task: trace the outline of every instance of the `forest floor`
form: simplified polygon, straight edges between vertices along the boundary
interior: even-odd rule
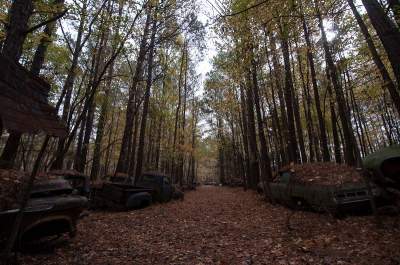
[[[67,240],[42,253],[26,254],[21,255],[21,264],[77,264],[109,265],[120,264],[400,264],[400,231],[393,226],[395,219],[387,217],[383,220],[384,228],[377,228],[372,217],[350,217],[338,220],[326,215],[308,212],[294,212],[278,205],[274,206],[267,203],[258,195],[250,191],[246,192],[238,188],[225,188],[202,186],[197,191],[185,193],[185,201],[177,201],[166,204],[156,204],[145,209],[128,212],[93,212],[87,217],[80,221],[78,236],[71,240]],[[286,221],[290,220],[290,230]]]

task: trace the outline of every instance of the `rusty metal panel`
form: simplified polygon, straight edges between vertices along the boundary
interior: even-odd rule
[[[23,132],[35,133],[43,131],[52,136],[63,137],[67,137],[67,131],[65,125],[60,121],[55,108],[48,104],[48,97],[50,89],[50,85],[45,81],[39,77],[33,75],[22,66],[13,62],[0,54],[0,114],[4,127],[8,129]]]

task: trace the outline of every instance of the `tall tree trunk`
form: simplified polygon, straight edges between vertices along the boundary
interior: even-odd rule
[[[16,62],[18,62],[22,54],[23,45],[26,37],[26,33],[25,33],[28,29],[28,20],[32,14],[33,8],[33,0],[14,0],[11,6],[9,13],[9,23],[7,28],[6,37],[5,41],[3,45],[2,54],[7,57]]]
[[[394,15],[394,17],[398,27],[400,27],[400,1],[398,0],[388,0],[389,7],[392,11]]]
[[[153,80],[153,65],[155,49],[155,45],[157,29],[157,8],[155,8],[155,12],[153,13],[152,32],[149,48],[149,53],[147,65],[148,66],[147,70],[148,78],[147,76],[146,88],[144,98],[142,119],[140,129],[138,148],[137,161],[135,179],[135,183],[140,177],[142,173],[143,160],[144,148],[144,143],[146,131],[147,115],[148,117],[150,99],[151,93],[151,88]],[[152,10],[149,10],[150,15]]]
[[[173,147],[171,165],[171,174],[173,174],[175,179],[176,177],[175,170],[176,148],[177,141],[178,137],[179,125],[179,115],[181,111],[182,99],[182,81],[185,58],[187,50],[186,47],[186,41],[184,41],[184,45],[182,46],[181,59],[179,74],[178,81],[178,101],[175,114],[175,121],[173,139]],[[178,179],[173,180],[177,182]]]
[[[148,7],[146,20],[142,38],[139,50],[136,66],[135,73],[132,80],[132,84],[129,91],[129,97],[127,107],[125,126],[122,140],[120,153],[116,170],[116,172],[127,173],[129,163],[128,159],[129,155],[128,148],[130,140],[132,136],[135,108],[135,103],[134,101],[135,97],[135,93],[137,93],[137,88],[138,84],[142,78],[143,72],[143,66],[145,58],[147,51],[147,40],[150,28],[151,20],[151,14],[150,7]]]
[[[62,121],[69,126],[68,122],[68,118],[70,115],[71,99],[79,61],[79,58],[81,54],[84,43],[83,42],[83,36],[86,22],[87,2],[86,0],[83,2],[82,13],[80,20],[74,50],[72,56],[72,60],[70,68],[68,70],[67,76],[63,88],[63,93],[65,93],[65,97],[63,106]],[[62,155],[65,143],[65,139],[59,139],[58,145],[56,153],[56,159],[52,165],[52,169],[62,169],[64,157]]]
[[[243,156],[245,161],[245,170],[244,183],[245,187],[243,188],[247,189],[250,181],[251,176],[250,163],[250,159],[248,139],[248,123],[246,106],[246,102],[244,90],[244,85],[240,83],[240,96],[241,116],[242,120],[241,121],[242,135],[244,154]]]
[[[314,58],[312,52],[313,47],[311,40],[311,33],[308,26],[306,21],[304,15],[302,15],[302,24],[306,42],[307,48],[307,57],[310,70],[311,79],[313,87],[314,97],[316,109],[318,120],[320,139],[320,146],[322,153],[323,157],[323,161],[327,162],[330,161],[330,154],[328,146],[327,129],[326,131],[325,119],[323,115],[320,96],[319,92],[319,88],[317,80]]]
[[[288,36],[287,26],[285,23],[284,25],[280,24],[280,30],[281,46],[283,55],[285,72],[285,88],[284,93],[286,105],[288,121],[288,129],[289,133],[288,144],[289,148],[288,149],[290,162],[299,162],[299,155],[296,134],[294,111],[293,105],[294,105],[293,91],[294,91],[292,75],[291,70],[290,55],[289,51]]]
[[[226,180],[225,167],[225,159],[224,148],[225,144],[224,144],[223,125],[223,119],[219,116],[217,119],[218,135],[217,135],[219,143],[218,144],[218,158],[219,176],[219,180],[222,185],[223,185],[227,184]]]
[[[296,74],[294,54],[295,54],[291,45],[291,42],[289,42],[289,49],[291,57],[291,65],[293,65],[292,70],[292,80],[293,86],[292,84],[293,91],[292,89],[293,104],[294,116],[295,120],[296,132],[297,134],[300,154],[300,160],[302,163],[306,163],[308,158],[305,149],[304,137],[303,128],[301,117],[300,105],[299,100],[298,94],[299,94],[296,87]]]
[[[87,110],[86,110],[80,124],[80,129],[77,141],[77,145],[74,160],[74,169],[80,172],[83,171],[84,166],[82,160],[82,155],[81,157],[83,143],[85,128],[86,121],[87,117]]]
[[[276,102],[276,97],[273,77],[274,75],[270,59],[270,55],[268,50],[266,46],[265,48],[266,56],[268,64],[269,72],[270,77],[271,75],[271,85],[270,85],[272,100],[273,109],[272,110],[272,118],[273,120],[272,125],[274,130],[274,134],[278,140],[279,146],[277,149],[279,154],[281,158],[278,164],[282,162],[283,163],[285,163],[287,159],[286,156],[285,148],[281,124],[279,118],[278,112],[278,108]],[[266,38],[268,36],[265,36],[265,40]],[[268,101],[268,97],[266,97],[267,99]]]
[[[339,129],[337,125],[337,117],[335,107],[334,96],[331,85],[330,74],[328,69],[326,69],[327,75],[327,89],[329,96],[329,105],[330,109],[331,121],[332,133],[333,143],[335,162],[339,164],[343,162],[342,158],[340,141],[339,134]]]
[[[367,12],[372,24],[376,31],[382,43],[387,54],[397,81],[398,88],[399,90],[400,82],[400,30],[388,16],[383,8],[377,0],[361,0]]]
[[[374,62],[376,65],[379,71],[385,88],[387,88],[391,96],[393,102],[396,108],[399,115],[400,115],[400,96],[399,87],[396,88],[396,86],[391,78],[389,73],[386,68],[381,58],[378,53],[378,52],[366,25],[365,24],[354,3],[354,0],[347,0],[350,7],[355,17],[363,35],[366,41],[372,57]]]
[[[104,50],[105,44],[108,38],[107,33],[102,32],[93,51],[93,58],[91,74],[91,80],[86,94],[89,101],[90,100],[86,118],[84,136],[82,144],[82,148],[79,153],[75,154],[80,157],[80,167],[76,169],[80,172],[84,172],[85,170],[86,163],[89,150],[90,139],[92,134],[93,129],[94,117],[94,113],[96,108],[96,104],[93,97],[89,99],[89,94],[93,87],[95,83],[99,78],[99,73],[103,70],[104,66]]]
[[[133,177],[134,172],[135,173],[136,160],[137,138],[139,137],[137,137],[139,130],[139,125],[140,119],[139,114],[136,114],[134,118],[134,128],[133,135],[131,141],[131,148],[130,152],[129,159],[128,176]]]
[[[186,119],[186,115],[187,95],[188,92],[187,85],[188,65],[189,55],[188,51],[186,51],[185,62],[184,83],[184,90],[182,118],[182,131],[180,141],[180,145],[182,148],[185,144],[185,137]],[[180,159],[180,166],[178,170],[178,173],[179,183],[181,187],[183,183],[182,183],[184,176],[185,157],[185,153],[181,151],[179,155]],[[187,43],[185,46],[187,47]]]
[[[345,143],[345,156],[347,164],[353,166],[357,165],[360,161],[360,156],[358,147],[355,138],[353,129],[351,124],[350,115],[350,111],[347,106],[343,91],[339,81],[337,71],[330,49],[323,24],[322,16],[321,16],[317,1],[315,0],[315,5],[317,14],[318,22],[322,37],[322,41],[325,53],[327,68],[329,71],[329,78],[332,82],[336,97],[337,104],[340,105],[338,109],[343,131]]]
[[[272,175],[271,162],[268,153],[267,143],[265,137],[264,129],[263,120],[261,112],[260,102],[259,89],[257,77],[257,66],[255,60],[252,60],[252,77],[253,83],[252,88],[254,99],[256,113],[258,126],[258,132],[260,144],[260,167],[261,175],[260,175],[265,194],[265,195],[268,200],[273,200],[271,193],[269,184],[272,180]]]
[[[290,155],[289,144],[288,145],[289,134],[288,127],[289,129],[288,122],[288,118],[286,110],[285,101],[282,85],[281,80],[282,73],[281,70],[281,65],[279,62],[277,54],[275,37],[271,33],[270,35],[270,40],[272,57],[272,61],[274,69],[274,72],[279,101],[281,118],[282,122],[282,126],[281,126],[283,133],[283,137],[285,145],[285,150],[287,151],[283,152],[288,154],[288,156]],[[289,157],[283,157],[288,159],[283,161],[284,164],[289,162],[289,161]]]
[[[91,172],[91,179],[96,180],[98,176],[100,168],[101,160],[101,149],[108,112],[109,106],[109,99],[111,92],[112,88],[112,84],[114,72],[114,67],[115,63],[113,62],[110,66],[108,73],[108,77],[107,82],[105,86],[105,92],[100,112],[100,116],[98,122],[94,149],[93,154],[93,158]],[[120,19],[116,26],[116,31],[113,38],[111,46],[111,55],[114,51],[116,46],[117,40],[117,36],[119,35]],[[107,12],[109,17],[112,17],[113,7],[110,0]],[[122,0],[119,5],[118,14],[121,18],[124,5]],[[104,35],[108,36],[109,32]],[[108,40],[108,37],[104,38]]]
[[[106,121],[108,115],[109,103],[109,98],[111,93],[111,89],[113,72],[113,66],[111,66],[109,72],[109,77],[108,81],[106,85],[105,92],[103,100],[101,107],[100,115],[98,123],[93,154],[93,159],[91,173],[91,179],[96,180],[98,176],[99,171],[101,162],[101,149]]]
[[[246,95],[247,111],[247,126],[248,124],[247,133],[247,139],[249,146],[249,163],[250,167],[249,184],[250,188],[255,189],[257,188],[257,185],[260,178],[259,173],[258,149],[257,145],[256,132],[255,120],[254,111],[254,99],[252,91],[252,78],[251,73],[249,68],[247,75]]]
[[[304,116],[306,117],[306,121],[307,133],[309,145],[309,152],[310,156],[309,161],[314,163],[315,159],[314,144],[313,133],[314,135],[313,126],[313,121],[311,111],[311,97],[309,92],[310,88],[309,79],[309,74],[308,70],[306,76],[307,82],[305,81],[302,57],[301,57],[297,41],[296,40],[297,59],[302,87],[302,94],[303,102]]]

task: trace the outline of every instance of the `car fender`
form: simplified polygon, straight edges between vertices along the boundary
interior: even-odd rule
[[[126,208],[129,209],[134,209],[144,207],[150,205],[152,202],[152,197],[150,193],[146,192],[140,192],[135,194],[134,194],[129,197],[126,203]]]
[[[57,216],[53,216],[42,218],[32,223],[27,226],[20,232],[20,236],[19,237],[21,238],[29,232],[42,225],[50,224],[53,222],[64,222],[66,223],[68,227],[66,227],[65,231],[71,233],[73,233],[76,229],[76,224],[69,216],[63,215],[55,215]]]
[[[30,230],[35,227],[42,224],[47,223],[54,221],[67,221],[69,224],[70,230],[72,230],[74,223],[71,218],[65,215],[57,215],[55,216],[47,217],[39,219],[38,221],[34,222],[28,226],[23,230],[23,233],[28,232],[26,231]]]

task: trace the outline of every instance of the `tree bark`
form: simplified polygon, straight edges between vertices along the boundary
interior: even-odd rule
[[[245,162],[245,170],[244,183],[245,187],[243,188],[247,189],[250,181],[251,172],[250,167],[250,160],[248,138],[248,123],[246,106],[246,102],[244,90],[244,85],[242,84],[241,83],[239,87],[240,91],[240,99],[241,115],[242,121],[241,119],[242,136],[244,155],[243,155]]]
[[[258,149],[257,145],[256,132],[255,120],[254,111],[254,99],[252,90],[251,85],[252,87],[252,79],[250,70],[249,68],[247,75],[246,95],[247,111],[247,139],[249,146],[249,164],[250,168],[249,181],[249,187],[256,190],[258,182],[260,178],[259,173]]]
[[[288,128],[289,134],[288,143],[289,149],[288,147],[289,155],[289,162],[294,162],[296,163],[300,161],[296,136],[296,132],[294,112],[293,104],[294,106],[293,92],[294,88],[293,86],[293,82],[291,70],[290,55],[289,51],[288,36],[287,25],[280,24],[280,30],[281,46],[283,55],[285,72],[285,88],[284,93],[286,105],[288,121]]]
[[[400,30],[388,16],[382,7],[377,0],[361,0],[367,12],[372,24],[376,31],[382,43],[387,54],[397,81],[398,89],[399,91],[400,81]]]
[[[330,154],[328,146],[327,129],[326,131],[325,119],[323,115],[320,96],[319,92],[319,88],[317,80],[314,58],[312,51],[313,48],[311,40],[311,32],[310,32],[306,21],[304,15],[302,15],[302,24],[305,38],[307,47],[307,55],[308,63],[310,70],[311,79],[313,88],[315,104],[318,120],[320,139],[320,148],[322,152],[323,159],[324,163],[330,161]]]
[[[290,153],[288,141],[289,137],[288,124],[288,118],[286,109],[285,102],[284,94],[281,82],[281,78],[282,74],[281,69],[281,65],[279,62],[277,55],[276,44],[275,37],[271,33],[270,39],[272,58],[272,63],[273,63],[275,79],[279,102],[280,108],[280,112],[282,123],[283,139],[285,144],[284,149],[285,147],[285,152],[282,153],[288,153],[282,158],[286,159],[282,163],[285,164],[289,162],[289,157],[287,157]]]
[[[84,43],[83,42],[83,37],[85,26],[87,7],[87,1],[84,1],[82,8],[82,16],[81,14],[74,50],[72,56],[72,60],[70,68],[68,69],[68,73],[63,87],[63,91],[65,94],[62,116],[61,120],[69,126],[68,122],[70,114],[71,102],[73,88],[76,77],[77,70],[79,61],[78,61],[81,54]],[[65,143],[65,139],[59,139],[56,154],[56,158],[51,168],[54,169],[62,169],[64,157],[60,156],[63,152],[64,147]]]
[[[347,106],[343,91],[339,81],[338,76],[337,70],[331,53],[323,24],[322,16],[321,16],[317,1],[315,0],[315,6],[317,14],[318,22],[322,37],[322,41],[325,53],[325,57],[327,65],[327,69],[329,70],[329,78],[332,82],[336,97],[336,101],[339,107],[338,109],[345,141],[345,158],[347,165],[355,166],[362,161],[360,161],[360,156],[359,151],[350,119],[350,111]]]
[[[383,86],[389,91],[390,95],[399,115],[400,115],[400,97],[399,88],[396,86],[391,78],[389,73],[381,58],[378,53],[378,52],[366,25],[365,24],[354,3],[354,0],[347,0],[350,7],[356,19],[362,33],[365,39],[372,57],[374,62],[378,69],[380,73],[383,82]]]
[[[137,91],[138,84],[142,78],[143,72],[143,66],[145,59],[147,51],[147,40],[149,32],[151,20],[151,14],[150,9],[148,6],[147,16],[138,55],[136,66],[135,73],[132,80],[132,84],[129,91],[129,97],[127,107],[125,126],[122,140],[120,153],[117,165],[116,172],[127,173],[129,163],[128,159],[129,155],[128,148],[129,142],[132,137],[134,116],[135,110],[135,95]]]
[[[261,175],[260,175],[265,195],[267,200],[273,201],[271,194],[270,186],[269,184],[272,180],[272,173],[270,157],[269,158],[267,143],[265,137],[264,129],[263,120],[261,112],[260,102],[259,89],[257,77],[257,66],[255,60],[252,60],[252,77],[253,83],[252,88],[254,100],[257,119],[258,127],[258,132],[260,144],[260,169]]]
[[[142,173],[143,162],[144,146],[144,142],[146,131],[147,118],[149,110],[149,104],[150,100],[151,90],[153,79],[153,65],[155,50],[155,44],[157,29],[157,8],[155,8],[155,12],[153,13],[152,32],[149,48],[149,53],[147,65],[148,66],[147,73],[148,74],[144,99],[143,111],[139,137],[138,148],[137,161],[135,179],[135,184],[140,177],[141,177]],[[149,14],[151,15],[151,10],[149,10]]]
[[[392,11],[394,15],[395,20],[398,27],[400,27],[400,1],[398,0],[388,0],[389,7]]]

